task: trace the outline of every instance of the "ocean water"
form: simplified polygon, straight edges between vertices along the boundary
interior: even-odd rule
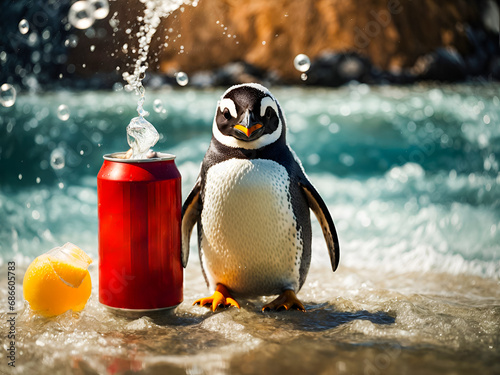
[[[165,374],[248,374],[277,372],[327,374],[437,374],[500,373],[500,84],[386,86],[376,87],[356,84],[336,89],[270,88],[284,109],[288,124],[288,139],[329,208],[336,224],[341,247],[339,271],[332,273],[320,227],[313,218],[313,260],[306,283],[298,295],[308,312],[260,313],[261,306],[271,298],[241,300],[242,308],[211,311],[191,304],[208,293],[197,258],[196,241],[192,241],[190,262],[185,272],[184,303],[164,317],[131,319],[114,316],[98,303],[96,176],[105,153],[127,150],[126,125],[135,116],[136,96],[125,92],[58,92],[32,96],[20,93],[13,107],[0,107],[0,343],[7,352],[7,262],[16,263],[16,368],[11,368],[5,355],[0,356],[0,373],[13,374]],[[183,178],[183,197],[187,195],[196,178],[201,160],[209,144],[216,103],[224,88],[199,91],[187,88],[147,90],[145,109],[151,113],[148,119],[162,135],[154,150],[174,153]],[[78,245],[96,260],[90,269],[94,288],[86,308],[80,313],[68,312],[51,320],[34,315],[22,300],[22,278],[27,265],[38,255],[69,241]]]

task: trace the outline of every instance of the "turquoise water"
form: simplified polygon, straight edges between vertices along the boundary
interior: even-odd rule
[[[213,314],[200,307],[190,307],[193,300],[207,294],[194,246],[185,277],[185,301],[174,313],[161,319],[140,318],[132,321],[112,316],[97,301],[97,267],[92,265],[93,293],[85,311],[48,319],[37,318],[18,300],[18,355],[15,373],[36,369],[40,373],[124,373],[131,370],[154,374],[166,370],[182,373],[252,373],[283,370],[322,373],[469,373],[472,369],[486,373],[500,372],[500,173],[500,85],[477,85],[381,87],[354,84],[338,89],[270,88],[285,110],[288,126],[288,140],[330,209],[338,231],[342,251],[339,271],[332,274],[319,225],[313,225],[313,263],[303,290],[298,295],[305,303],[308,313],[259,313],[265,299],[243,301],[243,308]],[[36,256],[70,240],[97,259],[97,213],[96,176],[105,153],[127,150],[125,126],[135,114],[136,96],[123,92],[59,92],[39,96],[19,95],[13,108],[0,107],[0,327],[5,328],[7,301],[6,263],[16,261],[20,296],[22,273]],[[145,108],[162,137],[154,150],[174,153],[183,178],[184,198],[196,179],[200,163],[209,144],[216,101],[225,88],[201,91],[186,89],[147,91]],[[57,111],[61,103],[69,107],[69,119]]]

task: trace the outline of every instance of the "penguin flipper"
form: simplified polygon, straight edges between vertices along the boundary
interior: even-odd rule
[[[337,235],[333,220],[325,203],[313,185],[308,180],[304,180],[298,183],[306,195],[310,209],[314,212],[322,228],[329,252],[333,272],[337,269],[339,263],[340,253],[340,249]]]
[[[192,231],[195,224],[200,218],[202,206],[200,196],[201,186],[200,179],[198,179],[195,185],[186,199],[182,207],[182,239],[181,254],[182,264],[184,268],[187,266],[189,255],[189,244]]]

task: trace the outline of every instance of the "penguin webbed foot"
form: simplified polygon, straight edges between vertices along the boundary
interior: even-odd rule
[[[199,299],[194,302],[193,305],[199,305],[204,306],[210,309],[215,312],[218,306],[226,307],[233,306],[239,309],[240,307],[239,303],[231,296],[228,290],[225,286],[221,284],[217,284],[216,290],[212,296],[204,298]]]
[[[292,290],[286,290],[279,295],[276,299],[262,307],[262,312],[267,312],[272,310],[277,311],[295,309],[303,312],[307,311],[301,301],[297,298],[295,292]]]

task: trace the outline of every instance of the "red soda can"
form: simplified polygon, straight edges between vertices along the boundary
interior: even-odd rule
[[[183,271],[181,263],[181,177],[174,161],[175,155],[159,153],[157,158],[133,160],[124,158],[125,153],[104,154],[104,161],[97,178],[99,235],[99,302],[119,313],[140,313],[172,308],[181,303],[183,299]]]

